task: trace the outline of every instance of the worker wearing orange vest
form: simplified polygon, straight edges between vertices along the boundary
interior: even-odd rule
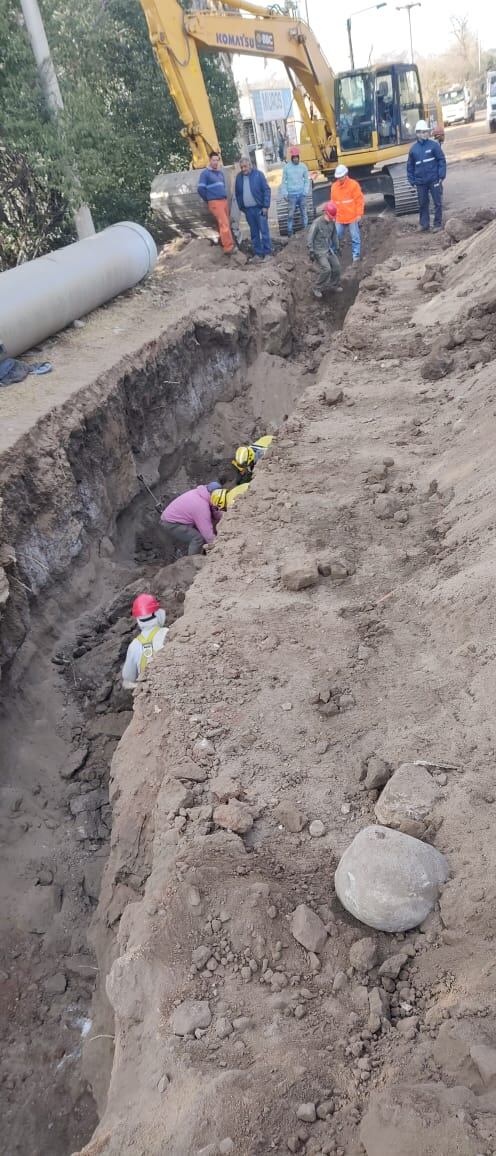
[[[362,190],[358,182],[349,177],[348,168],[340,163],[335,170],[335,179],[331,187],[331,199],[337,206],[336,226],[339,240],[341,241],[348,227],[351,240],[353,262],[359,262],[361,254],[361,241],[359,221],[364,216],[364,198]]]

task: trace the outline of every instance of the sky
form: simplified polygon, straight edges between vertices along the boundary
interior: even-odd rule
[[[480,36],[482,49],[496,48],[496,3],[492,0],[443,0],[423,0],[420,6],[411,11],[414,51],[422,55],[438,54],[449,47],[451,36],[450,16],[469,16],[471,29]],[[409,50],[408,12],[396,10],[396,0],[389,0],[386,7],[359,15],[352,19],[352,36],[356,67],[366,65],[372,49],[372,58]],[[348,16],[367,5],[367,0],[345,0],[342,8],[328,0],[307,0],[309,21],[334,71],[339,71],[349,67],[346,22]],[[265,69],[261,58],[234,57],[234,71],[237,82],[265,80],[277,75],[285,77],[276,62]],[[300,0],[300,11],[305,18],[305,0]]]

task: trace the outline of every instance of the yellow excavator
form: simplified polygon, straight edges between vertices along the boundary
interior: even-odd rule
[[[140,0],[146,17],[150,39],[183,126],[182,132],[193,154],[190,173],[160,174],[152,186],[152,207],[172,231],[189,230],[202,213],[195,171],[208,165],[209,153],[220,149],[199,57],[199,50],[225,54],[241,54],[281,60],[286,68],[294,99],[302,118],[301,156],[313,174],[312,209],[328,198],[328,184],[338,163],[345,163],[367,192],[380,192],[398,215],[413,211],[418,205],[416,193],[407,183],[405,159],[410,144],[415,138],[415,123],[426,115],[417,67],[412,64],[392,63],[334,74],[311,28],[299,16],[291,4],[286,11],[276,4],[265,9],[244,0],[204,0],[201,7],[187,10],[176,0]],[[287,232],[287,210],[283,201],[277,202],[280,232]]]

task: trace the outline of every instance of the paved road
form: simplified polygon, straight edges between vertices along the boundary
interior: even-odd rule
[[[496,161],[496,134],[489,133],[484,114],[478,112],[476,121],[472,124],[453,127],[446,129],[445,150],[448,157],[453,160],[468,160],[476,157]]]
[[[444,147],[448,162],[448,175],[445,187],[445,208],[452,213],[458,209],[489,207],[496,208],[496,134],[490,134],[487,129],[485,119],[480,113],[477,120],[472,124],[447,129]]]

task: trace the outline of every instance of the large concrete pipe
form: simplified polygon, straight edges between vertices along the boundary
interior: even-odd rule
[[[95,235],[0,274],[0,340],[4,345],[8,355],[14,357],[24,352],[139,282],[153,270],[157,257],[156,246],[150,234],[141,225],[126,222],[114,225]]]

